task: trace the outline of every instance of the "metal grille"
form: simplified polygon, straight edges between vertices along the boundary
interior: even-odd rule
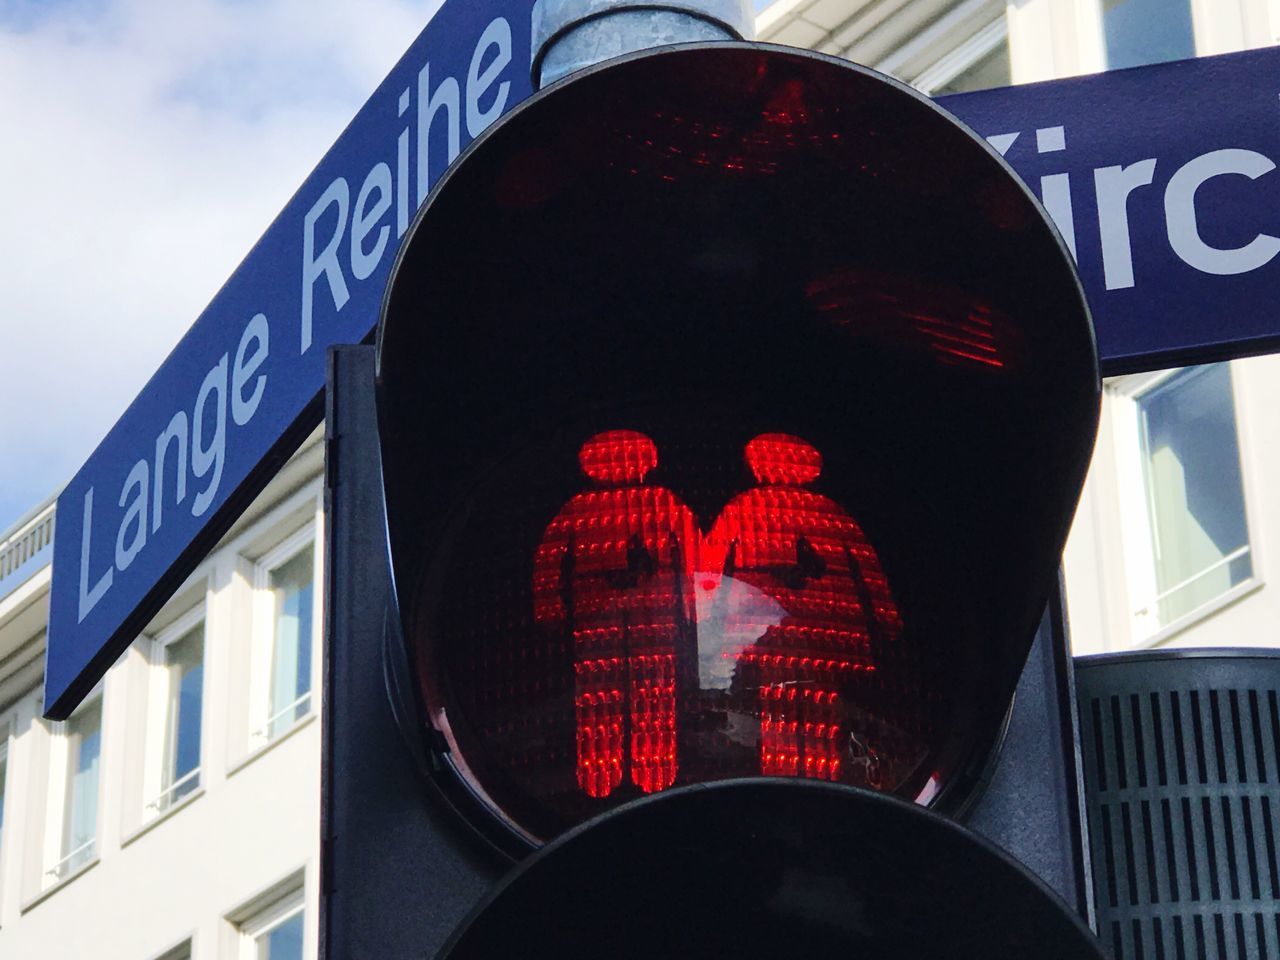
[[[1280,654],[1227,651],[1164,651],[1146,654],[1081,658],[1077,663],[1082,742],[1099,935],[1116,959],[1280,960],[1280,879],[1277,862],[1280,794]]]

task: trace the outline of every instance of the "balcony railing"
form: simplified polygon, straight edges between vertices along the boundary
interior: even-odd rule
[[[45,880],[47,885],[51,885],[65,878],[93,859],[95,852],[96,839],[91,839],[69,852],[45,872]]]
[[[1179,592],[1250,553],[1250,547],[1247,543],[1187,578],[1158,594],[1133,613],[1136,618],[1143,619],[1159,614],[1161,604]],[[1232,583],[1229,587],[1223,588],[1222,592],[1237,584]],[[1165,625],[1161,623],[1156,627]]]
[[[272,714],[263,725],[250,735],[251,742],[257,744],[270,742],[304,718],[311,709],[311,691],[306,691],[292,702]]]
[[[157,797],[146,805],[147,810],[156,814],[162,813],[196,790],[200,784],[200,768],[196,767],[184,775],[162,791]]]
[[[5,598],[51,561],[55,521],[55,503],[52,498],[0,537],[0,601]]]

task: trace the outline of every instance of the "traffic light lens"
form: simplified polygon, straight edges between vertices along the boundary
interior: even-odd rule
[[[858,502],[845,503],[823,490],[855,492],[859,485],[824,476],[823,453],[800,435],[769,430],[736,444],[742,417],[685,419],[660,408],[641,418],[651,432],[616,428],[587,435],[577,448],[533,453],[494,471],[476,490],[477,511],[445,550],[433,626],[419,652],[427,703],[458,767],[477,792],[534,837],[547,837],[607,807],[682,784],[759,775],[819,780],[917,796],[934,788],[927,763],[952,704],[946,690],[904,637],[903,617],[874,543],[857,519]]]
[[[744,459],[757,483],[743,492],[718,491],[727,502],[717,518],[698,518],[676,493],[647,479],[659,462],[655,442],[639,432],[617,430],[594,435],[578,451],[586,489],[573,495],[548,525],[534,558],[532,580],[533,628],[518,644],[551,644],[572,651],[577,786],[591,798],[608,797],[626,781],[642,793],[661,791],[680,779],[690,783],[727,774],[797,776],[893,789],[909,776],[926,752],[918,721],[914,734],[905,715],[876,716],[876,659],[892,658],[902,623],[875,551],[853,518],[840,505],[807,487],[821,473],[821,453],[800,438],[773,432],[748,441]],[[472,693],[486,741],[492,743],[506,705]],[[479,679],[488,673],[466,668],[465,675]]]
[[[398,600],[446,790],[461,807],[496,814],[498,840],[544,841],[614,805],[690,783],[762,775],[854,785],[955,809],[992,752],[1053,577],[1096,423],[1098,391],[1091,329],[1068,254],[1043,213],[994,152],[926,99],[852,64],[784,48],[727,44],[654,51],[592,70],[531,98],[484,134],[440,182],[403,247],[380,327],[378,390],[387,509]]]

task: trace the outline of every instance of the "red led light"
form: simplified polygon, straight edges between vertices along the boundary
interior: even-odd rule
[[[673,491],[647,481],[659,462],[656,444],[642,433],[617,430],[594,435],[581,446],[577,460],[593,488],[573,496],[547,527],[533,561],[533,619],[546,632],[570,636],[574,663],[576,778],[579,789],[592,798],[609,797],[626,778],[644,794],[664,790],[679,778],[680,717],[694,713],[704,677],[678,676],[680,657],[732,659],[730,686],[755,691],[754,714],[758,717],[757,774],[840,780],[855,732],[849,729],[842,695],[857,677],[875,673],[875,647],[896,643],[902,623],[875,551],[855,521],[836,503],[804,486],[819,479],[823,458],[814,446],[786,434],[762,434],[746,444],[745,459],[758,485],[733,497],[704,537],[693,513]]]
[[[758,482],[769,484],[807,484],[817,479],[821,473],[822,461],[820,453],[811,445],[784,434],[762,434],[748,443],[745,450],[745,458],[748,466]]]
[[[797,79],[791,79],[781,83],[763,110],[763,117],[768,123],[788,126],[808,123],[809,113],[805,103],[805,84]]]
[[[935,280],[929,282],[915,276],[900,276],[857,270],[842,270],[811,282],[805,292],[821,315],[853,334],[913,348],[929,350],[938,362],[997,370],[1017,361],[1016,325],[1003,312],[960,289]]]
[[[827,462],[817,444],[780,431],[723,435],[725,421],[713,409],[679,419],[652,418],[648,431],[612,429],[536,451],[475,495],[478,508],[448,554],[449,577],[436,587],[439,607],[419,645],[425,700],[459,773],[494,809],[534,837],[548,837],[611,806],[679,785],[746,776],[809,778],[892,792],[910,799],[936,794],[937,747],[955,700],[938,672],[939,646],[907,633],[906,617],[873,532],[884,529],[877,501],[849,477],[875,465],[855,459]]]
[[[873,636],[883,645],[895,643],[903,625],[875,552],[856,522],[837,503],[803,486],[817,480],[823,467],[820,452],[801,439],[783,434],[762,434],[748,443],[744,457],[760,486],[739,494],[723,509],[704,547],[704,558],[721,570],[727,631],[733,636],[757,634],[738,654],[738,665],[759,692],[761,774],[839,779],[849,735],[843,720],[840,689],[850,674],[874,672]],[[732,595],[745,587],[751,599],[740,600]]]
[[[589,438],[578,454],[583,473],[600,486],[572,498],[549,525],[533,561],[534,620],[547,630],[571,635],[574,656],[578,786],[591,797],[608,797],[630,770],[630,780],[645,793],[661,790],[672,784],[677,771],[675,651],[678,644],[690,642],[694,615],[689,560],[699,540],[693,515],[671,491],[643,483],[658,462],[656,447],[648,437],[631,431],[611,431]]]

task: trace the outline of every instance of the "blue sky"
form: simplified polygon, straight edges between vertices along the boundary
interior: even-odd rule
[[[439,5],[437,0],[47,0],[0,0],[0,268],[0,532],[62,485],[78,468]]]

